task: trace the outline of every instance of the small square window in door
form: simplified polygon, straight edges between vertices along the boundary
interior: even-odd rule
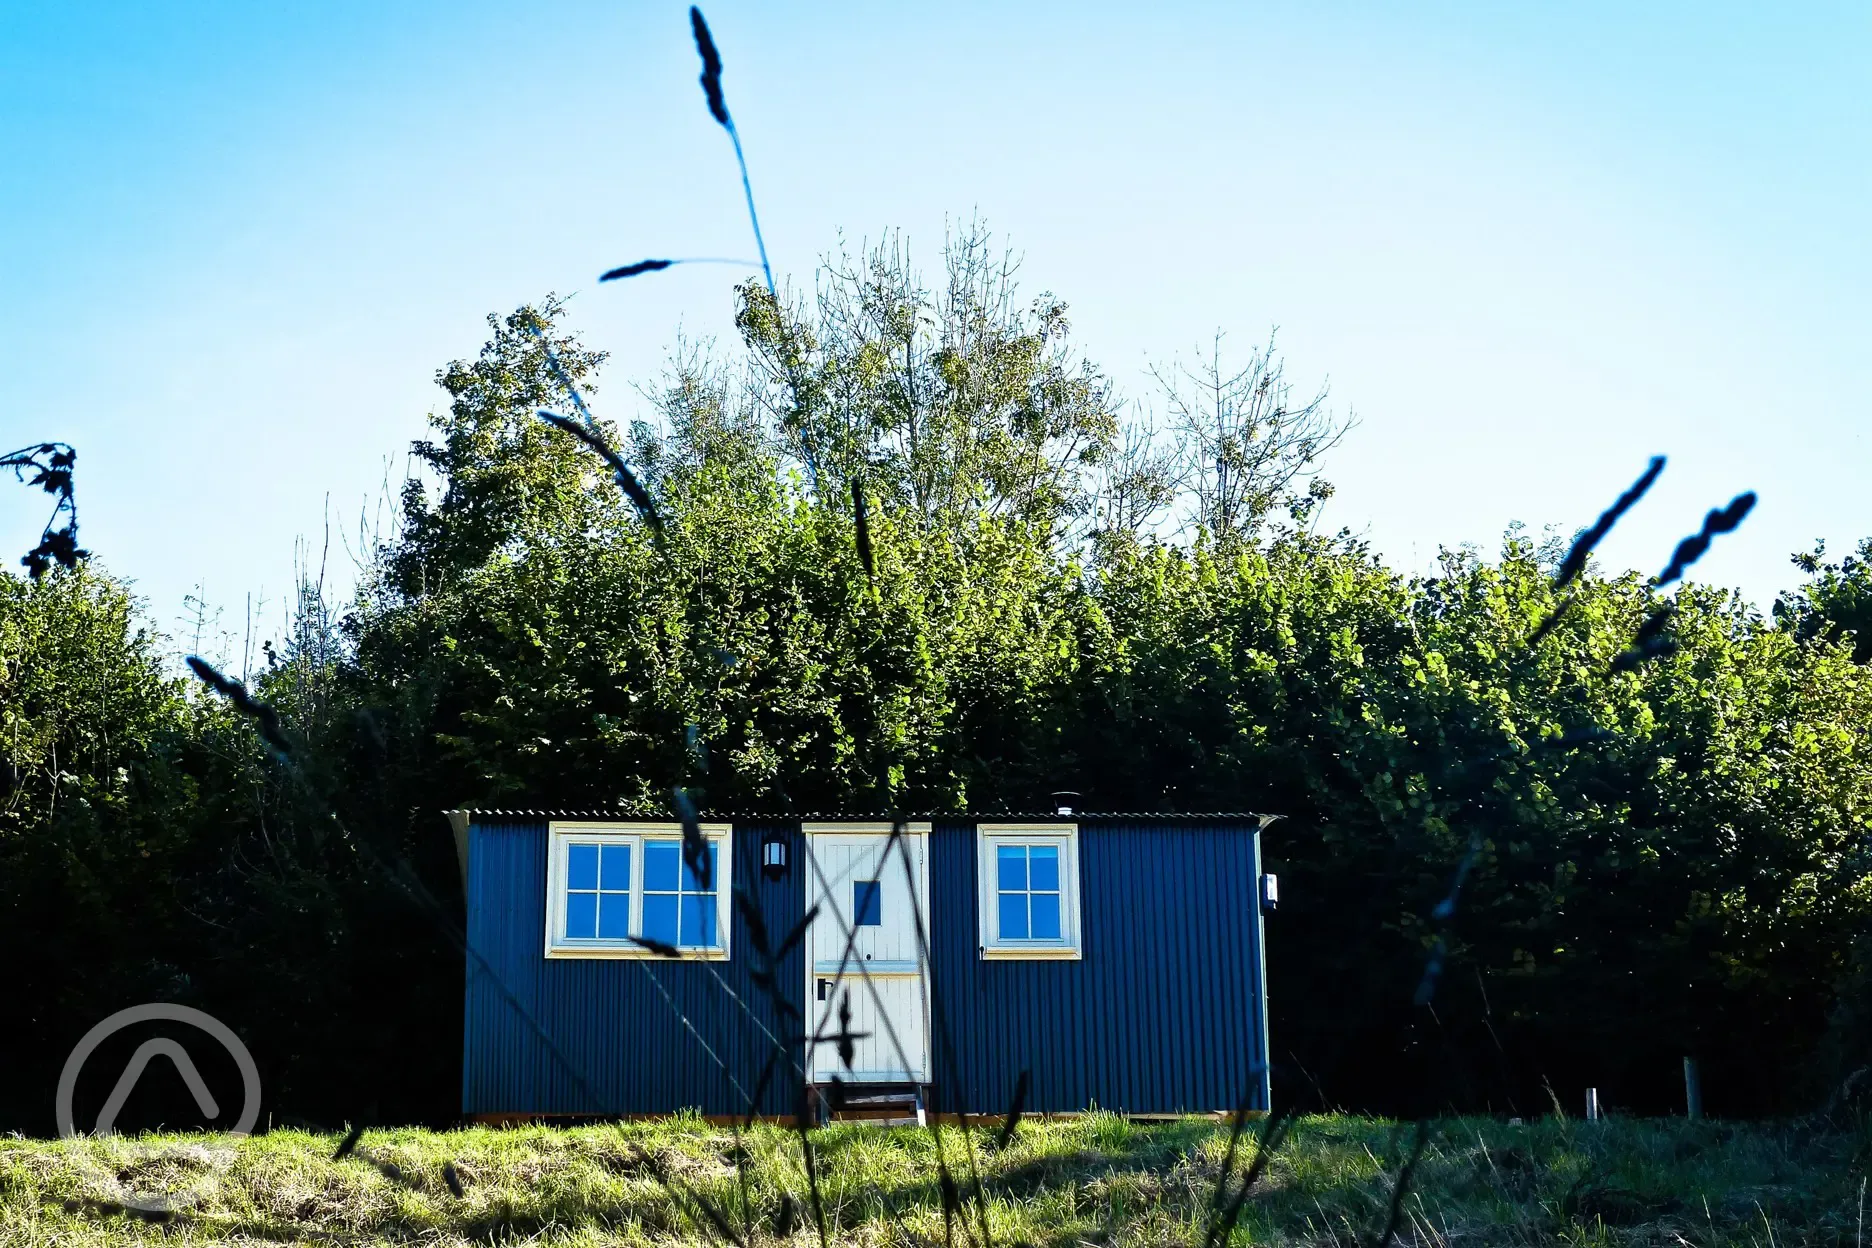
[[[855,926],[881,926],[881,886],[878,880],[860,880],[853,883],[853,921]]]

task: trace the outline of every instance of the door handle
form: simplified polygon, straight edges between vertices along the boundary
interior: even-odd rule
[[[828,1000],[833,981],[825,978],[818,978],[816,982],[817,992],[817,1000],[822,1002]]]

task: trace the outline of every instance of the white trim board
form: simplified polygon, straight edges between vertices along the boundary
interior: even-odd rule
[[[1079,855],[1079,824],[1072,821],[1038,821],[1017,823],[977,823],[976,832],[978,954],[982,960],[1022,959],[1027,960],[1079,960],[1083,957]],[[1059,848],[1061,939],[1057,941],[1004,940],[989,933],[1000,922],[994,846],[1009,841],[1026,844],[1053,844]]]
[[[715,884],[717,947],[706,949],[685,949],[674,959],[632,943],[618,941],[569,943],[556,934],[564,930],[566,847],[569,842],[632,844],[629,914],[631,931],[641,933],[643,897],[644,840],[682,839],[682,824],[674,821],[603,821],[571,820],[548,823],[544,956],[549,959],[638,959],[721,961],[730,959],[732,926],[733,828],[729,823],[703,823],[698,826],[703,835],[718,846]]]

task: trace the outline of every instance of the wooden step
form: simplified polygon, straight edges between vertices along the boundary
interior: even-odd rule
[[[871,1090],[855,1095],[853,1085],[845,1085],[846,1093],[836,1105],[832,1101],[829,1088],[817,1088],[822,1122],[839,1121],[864,1122],[880,1125],[924,1125],[927,1119],[922,1088],[914,1085],[888,1086],[882,1090],[871,1084]],[[903,1110],[912,1110],[912,1116],[903,1116]]]

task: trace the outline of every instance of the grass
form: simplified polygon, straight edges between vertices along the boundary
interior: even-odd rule
[[[337,1137],[284,1130],[241,1141],[213,1135],[157,1135],[52,1141],[0,1139],[0,1245],[351,1243],[590,1245],[697,1242],[711,1238],[696,1208],[657,1179],[704,1193],[736,1223],[751,1209],[760,1243],[815,1244],[796,1135],[770,1126],[748,1132],[745,1204],[732,1133],[691,1118],[615,1126],[369,1131],[355,1156],[334,1162]],[[1404,1203],[1399,1243],[1434,1245],[1858,1245],[1865,1187],[1857,1137],[1804,1123],[1740,1124],[1616,1119],[1593,1123],[1549,1119],[1516,1126],[1482,1118],[1440,1121]],[[975,1136],[995,1243],[1046,1245],[1202,1244],[1207,1205],[1227,1145],[1227,1129],[1204,1119],[1146,1126],[1099,1114],[1024,1124],[1011,1146],[995,1151],[991,1132]],[[1331,1116],[1300,1119],[1246,1208],[1234,1243],[1369,1246],[1386,1219],[1391,1179],[1410,1145],[1410,1130],[1377,1119]],[[840,1124],[814,1134],[832,1241],[843,1244],[943,1243],[944,1224],[931,1136],[914,1130]],[[121,1210],[121,1202],[165,1197],[178,1211],[163,1224]],[[775,1233],[789,1196],[798,1212],[791,1232]],[[952,1161],[964,1143],[958,1129],[943,1132]],[[452,1192],[444,1165],[451,1164],[463,1194]]]

